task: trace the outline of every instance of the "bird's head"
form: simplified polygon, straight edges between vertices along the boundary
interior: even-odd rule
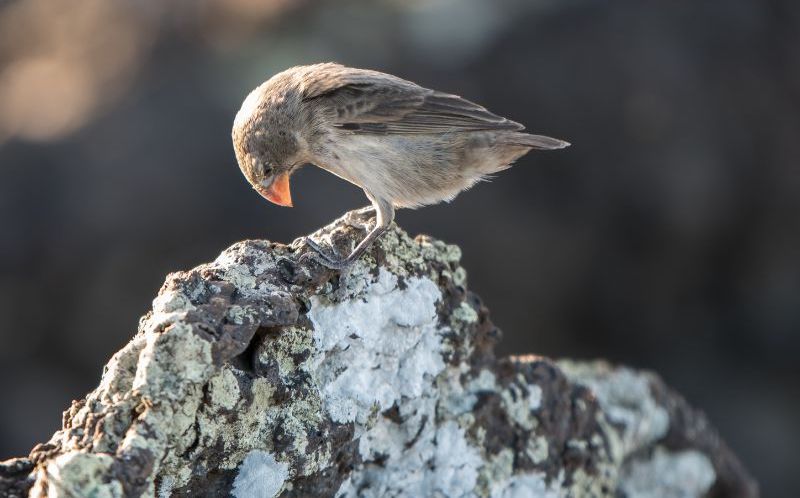
[[[265,93],[260,86],[247,97],[234,122],[232,134],[234,148],[240,169],[253,188],[269,201],[281,206],[291,207],[292,203],[289,180],[293,171],[303,164],[301,150],[301,140],[291,125],[291,119],[269,102],[265,97]]]

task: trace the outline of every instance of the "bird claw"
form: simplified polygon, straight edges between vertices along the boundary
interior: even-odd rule
[[[374,206],[373,205],[369,205],[355,211],[355,215],[356,214],[360,216],[367,215],[372,216],[376,215],[376,211]]]
[[[352,212],[345,219],[345,223],[350,226],[357,229],[368,230],[371,223],[377,215],[374,206],[370,205]]]
[[[336,270],[343,270],[350,266],[351,262],[347,260],[347,258],[342,259],[334,255],[329,254],[324,248],[310,238],[306,238],[305,242],[313,250],[303,254],[300,258],[301,263],[312,260],[325,267]]]
[[[305,241],[308,246],[312,249],[320,256],[325,259],[329,261],[337,261],[340,259],[335,255],[328,254],[328,252],[320,245],[315,241],[308,236]]]

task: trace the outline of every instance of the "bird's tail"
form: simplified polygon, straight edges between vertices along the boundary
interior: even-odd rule
[[[570,146],[569,142],[564,141],[546,136],[530,134],[519,132],[511,132],[499,138],[500,142],[505,144],[522,146],[540,150],[548,150],[561,149]]]

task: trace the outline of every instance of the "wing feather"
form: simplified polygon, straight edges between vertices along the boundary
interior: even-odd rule
[[[326,68],[309,71],[304,80],[303,101],[308,102],[314,101],[327,112],[334,126],[356,133],[396,134],[444,133],[458,131],[500,130],[523,130],[523,125],[497,115],[479,105],[458,96],[434,91],[390,75],[374,71],[352,69],[330,64]]]

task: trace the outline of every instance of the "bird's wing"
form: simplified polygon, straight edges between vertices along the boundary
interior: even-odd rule
[[[307,102],[314,101],[325,110],[334,126],[357,133],[380,134],[411,134],[487,130],[523,130],[522,125],[492,113],[483,107],[458,96],[439,92],[421,87],[411,82],[380,72],[347,68],[330,64],[325,71],[311,71],[305,79],[303,99]]]

